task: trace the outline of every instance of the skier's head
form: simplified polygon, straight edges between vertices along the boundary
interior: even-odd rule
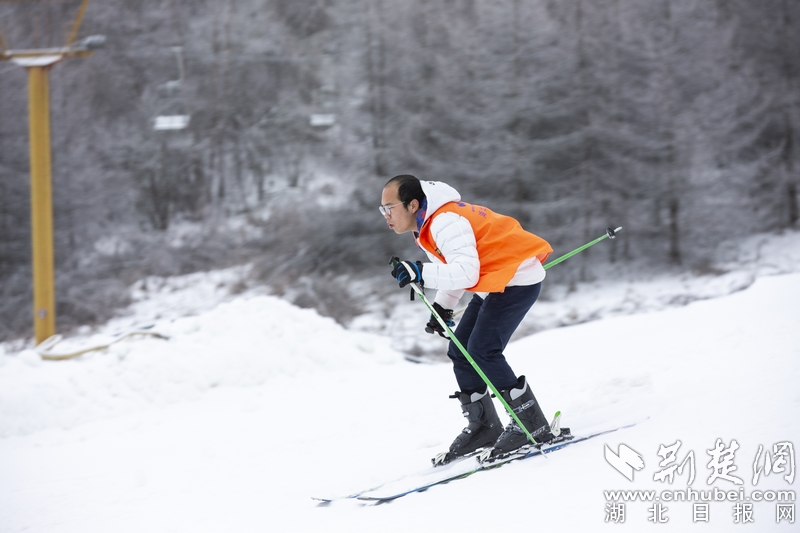
[[[425,195],[418,179],[414,176],[405,174],[396,176],[387,182],[383,189],[381,200],[381,211],[385,218],[389,227],[399,234],[417,230],[416,214],[424,203]]]

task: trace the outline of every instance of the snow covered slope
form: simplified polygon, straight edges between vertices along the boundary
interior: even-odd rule
[[[0,356],[0,531],[72,532],[419,531],[518,529],[540,531],[645,530],[657,502],[668,521],[657,528],[672,531],[731,531],[736,501],[701,502],[704,491],[793,491],[798,485],[773,472],[753,482],[753,464],[759,449],[784,441],[800,444],[800,273],[762,278],[738,294],[685,306],[546,331],[514,342],[507,354],[515,371],[527,374],[546,412],[560,411],[574,433],[650,416],[634,428],[570,447],[546,459],[532,459],[378,506],[349,501],[316,506],[310,495],[347,492],[425,468],[433,454],[446,448],[464,424],[456,401],[446,398],[457,386],[447,365],[413,365],[389,349],[381,336],[346,331],[328,319],[268,296],[240,298],[194,316],[158,322],[154,328],[171,338],[125,340],[101,352],[62,362],[41,362],[31,351]],[[661,467],[659,448],[679,442],[677,461],[694,455],[696,501],[626,502],[623,524],[609,510],[612,490],[687,490],[689,472],[676,473],[672,485],[653,480]],[[641,455],[645,466],[629,481],[605,461],[605,446],[617,453],[622,443]],[[797,524],[776,523],[776,501],[753,502],[753,523],[741,526],[746,531],[791,530]],[[725,447],[738,444],[728,468],[718,471],[708,466],[718,438]],[[697,523],[695,503],[709,503],[707,523]],[[723,478],[707,483],[714,472],[742,479],[742,485]]]

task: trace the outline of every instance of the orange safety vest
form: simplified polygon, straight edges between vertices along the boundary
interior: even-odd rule
[[[475,292],[502,292],[514,276],[521,263],[529,258],[536,257],[543,263],[553,250],[549,243],[540,237],[524,230],[516,219],[496,213],[485,207],[459,202],[448,202],[434,212],[423,224],[416,240],[419,247],[439,258],[444,263],[448,262],[436,245],[431,235],[430,224],[434,217],[444,212],[453,212],[467,219],[472,227],[476,238],[478,255],[480,262],[480,275],[478,283],[467,290]]]

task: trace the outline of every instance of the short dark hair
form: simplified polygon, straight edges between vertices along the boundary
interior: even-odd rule
[[[387,182],[384,188],[392,184],[397,184],[398,188],[398,196],[402,203],[407,207],[410,202],[416,199],[421,204],[426,197],[420,183],[419,179],[412,175],[406,174],[400,175],[394,177]]]

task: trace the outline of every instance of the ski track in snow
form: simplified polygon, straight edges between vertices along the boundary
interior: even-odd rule
[[[688,473],[677,474],[673,484],[658,483],[659,448],[680,441],[679,460],[694,452],[696,475],[692,490],[739,490],[739,486],[722,479],[708,485],[710,454],[717,439],[738,443],[732,475],[742,479],[744,490],[793,490],[797,487],[774,473],[753,484],[753,463],[759,447],[787,440],[800,446],[800,333],[800,273],[769,276],[787,270],[800,254],[796,239],[761,242],[773,265],[728,277],[752,275],[756,281],[731,295],[664,310],[641,307],[641,312],[545,331],[514,341],[506,352],[514,370],[527,375],[548,416],[558,408],[575,434],[650,417],[638,426],[567,448],[549,458],[534,458],[377,506],[354,501],[314,504],[311,495],[344,494],[424,469],[433,455],[446,448],[464,425],[457,402],[446,397],[457,387],[448,364],[410,365],[381,335],[343,329],[336,322],[267,295],[244,295],[214,306],[203,306],[225,275],[197,276],[176,291],[194,303],[176,300],[153,327],[171,339],[133,338],[70,361],[44,362],[31,349],[16,353],[0,346],[0,532],[283,531],[443,531],[468,524],[471,530],[521,527],[539,530],[593,531],[604,527],[638,532],[651,526],[648,502],[627,502],[625,523],[607,523],[605,490],[686,490]],[[668,522],[656,527],[671,531],[731,531],[734,503],[713,501],[708,523],[694,523],[691,502],[666,502]],[[605,445],[616,452],[622,443],[641,453],[646,466],[629,482],[604,460]],[[775,502],[754,503],[754,523],[740,526],[749,531],[790,530],[797,525],[776,524]],[[660,284],[635,288],[651,303],[666,294]],[[141,316],[150,316],[154,300],[140,297]],[[109,325],[109,332],[135,322],[135,316]],[[101,334],[87,334],[68,342],[89,343]],[[189,306],[194,316],[180,316]]]

